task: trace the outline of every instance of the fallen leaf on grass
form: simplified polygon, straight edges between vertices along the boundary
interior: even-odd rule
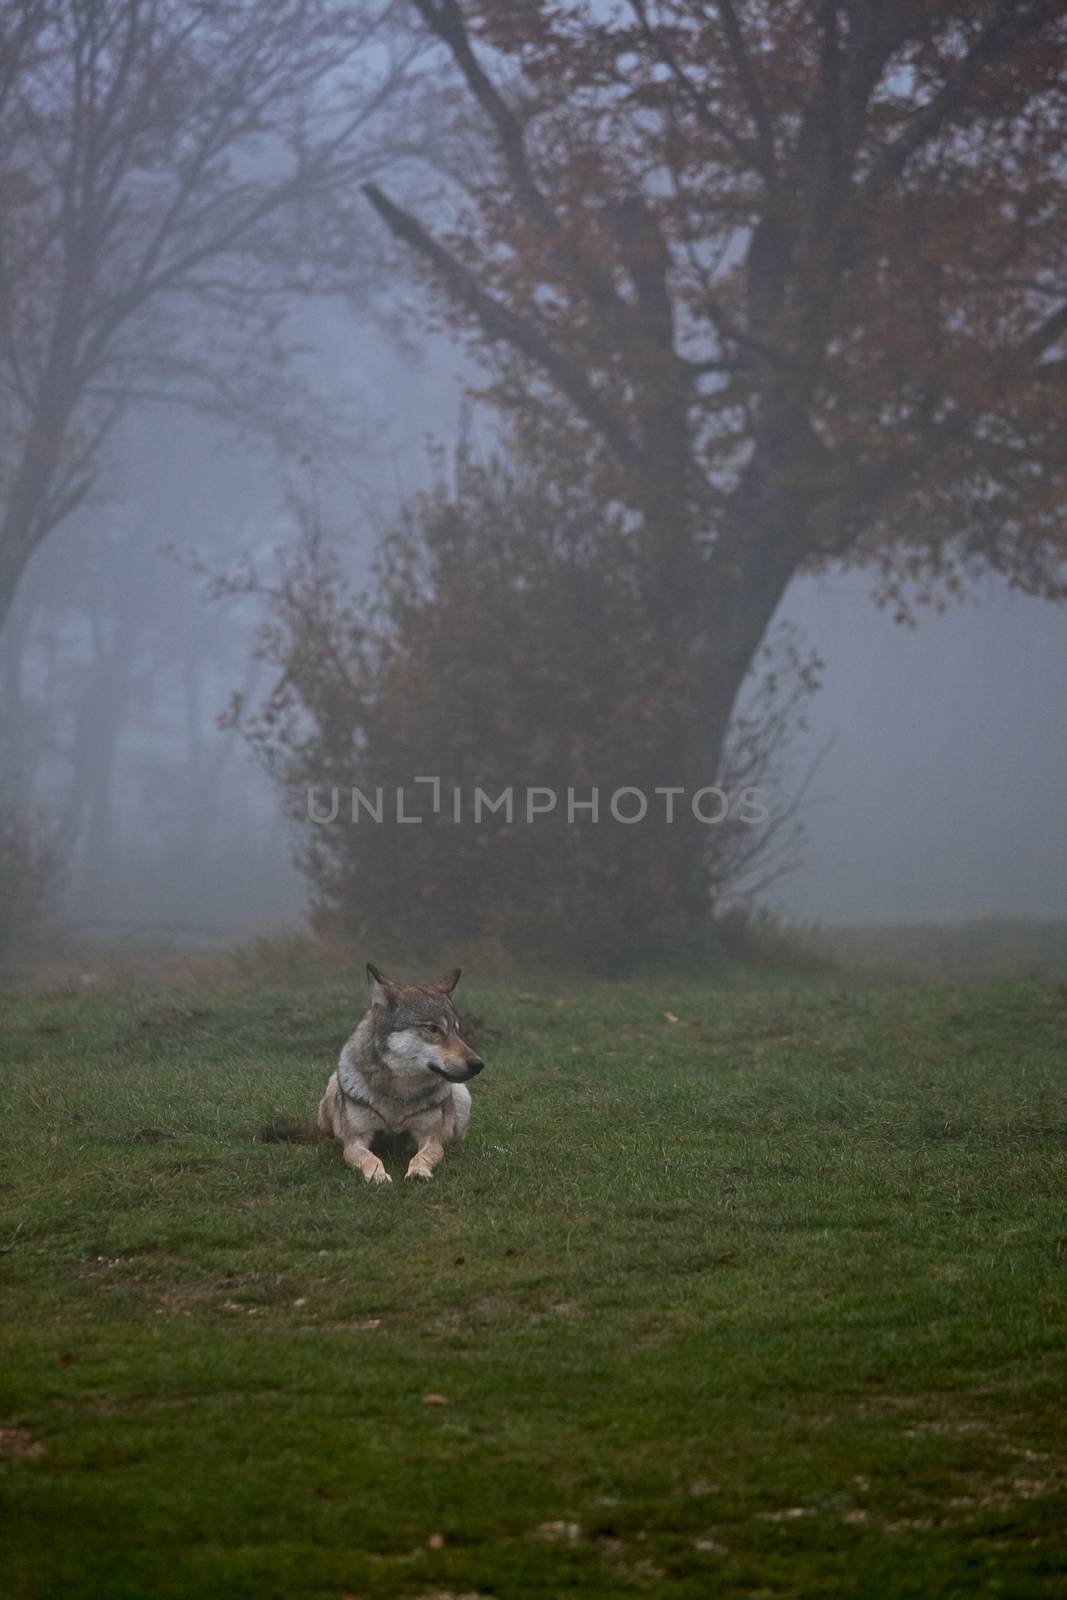
[[[441,1406],[450,1404],[449,1398],[441,1393],[431,1392],[422,1396],[422,1403],[428,1405],[437,1405]]]
[[[554,1521],[541,1524],[534,1531],[536,1537],[549,1541],[576,1542],[582,1534],[580,1524],[568,1521]]]
[[[678,1016],[670,1010],[663,1011],[663,1016],[666,1021],[671,1024],[677,1024],[681,1021]]]

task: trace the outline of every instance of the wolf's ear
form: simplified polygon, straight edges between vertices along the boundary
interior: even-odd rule
[[[435,981],[430,987],[445,995],[450,995],[455,989],[460,979],[462,969],[456,968],[445,976]]]
[[[371,989],[371,999],[373,1005],[387,1007],[392,1004],[395,997],[395,991],[394,987],[373,964],[367,963],[366,970]]]

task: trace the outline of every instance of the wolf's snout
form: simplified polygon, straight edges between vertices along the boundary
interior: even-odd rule
[[[468,1077],[473,1077],[482,1071],[485,1064],[483,1060],[476,1056],[470,1056],[466,1058],[464,1065]]]

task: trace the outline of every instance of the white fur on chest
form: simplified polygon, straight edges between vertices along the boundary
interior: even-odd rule
[[[448,1102],[448,1088],[425,1064],[425,1041],[413,1030],[403,1030],[390,1036],[389,1062],[369,1071],[362,1063],[368,1059],[371,1043],[371,1029],[362,1023],[342,1050],[336,1079],[343,1098],[346,1117],[352,1124],[389,1132],[411,1132],[422,1114],[431,1120],[441,1116]]]

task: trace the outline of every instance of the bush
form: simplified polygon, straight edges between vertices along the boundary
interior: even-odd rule
[[[607,798],[626,785],[652,797],[657,786],[694,780],[677,768],[695,708],[675,665],[656,658],[637,546],[625,514],[592,503],[583,492],[495,461],[486,466],[461,457],[454,488],[420,495],[380,551],[371,590],[354,597],[337,556],[314,527],[285,559],[258,651],[277,673],[272,691],[253,711],[234,706],[253,744],[281,783],[300,833],[300,860],[312,883],[314,926],[323,933],[412,959],[475,944],[508,957],[566,962],[609,971],[668,951],[689,951],[707,935],[713,908],[768,880],[790,864],[797,831],[787,806],[762,830],[732,818],[719,827],[700,827],[686,814],[667,826],[662,808],[637,827],[610,818]],[[699,775],[733,794],[742,786],[776,785],[812,672],[788,635],[771,641],[737,717],[721,771]],[[381,788],[388,818],[397,786],[421,825],[352,822],[348,798],[354,785],[373,799]],[[555,812],[529,825],[520,813],[527,787],[545,787],[561,797]],[[346,796],[339,819],[327,827],[308,822],[307,794]],[[483,810],[480,824],[469,818],[475,788],[494,796],[515,789],[515,816]],[[567,824],[565,795],[585,798],[594,786],[601,792],[601,820]],[[413,781],[424,775],[441,779],[441,814],[430,817],[430,789]],[[455,788],[468,811],[458,827],[450,811]],[[226,588],[259,589],[249,574]]]

